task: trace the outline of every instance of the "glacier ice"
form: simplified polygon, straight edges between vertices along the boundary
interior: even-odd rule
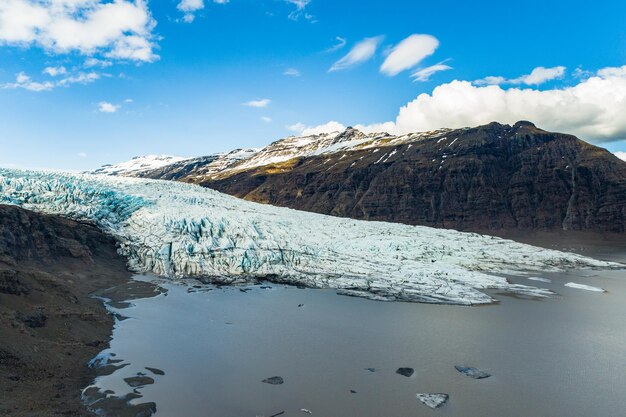
[[[489,236],[416,226],[338,218],[248,202],[198,186],[183,183],[108,176],[0,169],[0,203],[19,205],[38,212],[57,214],[79,220],[91,221],[118,239],[121,253],[127,257],[131,270],[175,278],[190,276],[205,277],[219,283],[243,283],[261,279],[320,288],[332,288],[341,293],[375,299],[470,305],[494,302],[492,298],[480,290],[491,288],[540,297],[550,296],[550,290],[510,283],[500,275],[511,273],[557,271],[569,268],[601,267],[612,268],[624,266],[596,260],[573,254],[544,249]]]

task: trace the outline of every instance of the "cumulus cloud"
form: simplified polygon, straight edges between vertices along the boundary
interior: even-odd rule
[[[482,125],[495,121],[511,124],[520,120],[530,120],[542,128],[549,130],[570,133],[595,142],[602,142],[626,139],[626,66],[601,69],[593,76],[569,87],[542,90],[527,88],[513,87],[506,89],[498,85],[477,86],[468,81],[454,81],[440,85],[433,90],[431,94],[422,94],[401,108],[395,121],[365,127],[373,130],[372,126],[385,127],[379,129],[396,134],[434,130],[444,127],[453,128]],[[316,127],[298,126],[300,131],[319,130],[332,123],[336,130],[341,123],[334,122]]]
[[[614,152],[614,154],[619,158],[625,161],[626,161],[626,152],[617,151],[619,152]]]
[[[539,85],[555,79],[561,78],[565,75],[566,67],[562,66],[558,66],[549,68],[542,67],[541,66],[533,69],[531,73],[512,79],[507,79],[501,76],[490,76],[474,81],[474,84],[479,85],[491,85],[512,84]]]
[[[68,72],[64,66],[60,66],[58,67],[47,67],[41,72],[48,75],[54,77],[65,74]]]
[[[116,0],[112,2],[103,0],[1,0],[0,5],[0,43],[21,46],[37,45],[53,53],[63,53],[78,52],[85,55],[104,53],[107,57],[138,61],[151,62],[159,58],[154,52],[154,38],[153,31],[155,23],[149,11],[145,0]]]
[[[343,57],[339,60],[335,62],[329,70],[330,72],[347,69],[365,62],[374,56],[379,45],[382,40],[381,36],[376,37],[366,38],[358,43]]]
[[[413,34],[403,40],[393,48],[381,66],[380,71],[385,74],[390,76],[394,76],[403,71],[412,68],[425,58],[433,54],[439,45],[439,41],[434,37],[430,35],[418,34]]]
[[[300,122],[286,127],[296,134],[303,136],[317,135],[319,134],[336,132],[343,131],[347,128],[344,125],[336,121],[331,121],[325,124],[317,126],[307,126]]]
[[[341,132],[347,129],[347,126],[337,121],[331,121],[322,125],[312,126],[308,126],[299,122],[293,125],[287,126],[288,129],[299,135],[305,136],[322,134],[327,133]],[[393,131],[395,124],[391,122],[377,124],[365,125],[358,124],[353,127],[356,129],[365,133],[381,133]]]
[[[119,105],[111,104],[113,103],[103,101],[103,102],[98,103],[98,111],[104,113],[114,113],[118,111],[121,106]]]
[[[294,77],[299,77],[301,74],[299,70],[295,68],[287,68],[283,73],[283,75]]]
[[[419,81],[424,82],[429,80],[432,75],[438,72],[450,70],[453,68],[442,63],[439,63],[416,71],[411,74],[411,76],[415,81]]]
[[[100,78],[100,75],[94,72],[80,72],[76,74],[53,80],[39,81],[33,80],[30,76],[23,72],[19,72],[16,76],[15,82],[0,84],[0,88],[5,89],[23,89],[35,92],[48,91],[52,90],[57,87],[66,87],[75,84],[88,84]],[[60,75],[62,73],[57,73],[54,71],[45,72],[49,75],[53,75],[50,72]]]
[[[271,103],[270,99],[264,98],[266,99],[252,100],[241,104],[244,106],[258,108],[265,108]]]

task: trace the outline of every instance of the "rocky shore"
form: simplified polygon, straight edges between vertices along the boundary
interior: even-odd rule
[[[94,291],[126,283],[131,276],[126,267],[126,260],[116,253],[116,241],[93,226],[55,216],[38,214],[11,206],[0,206],[0,390],[2,397],[0,404],[0,416],[25,417],[87,416],[92,414],[86,410],[81,401],[81,390],[93,380],[94,373],[86,364],[108,345],[114,320],[107,312],[100,300],[92,297]]]

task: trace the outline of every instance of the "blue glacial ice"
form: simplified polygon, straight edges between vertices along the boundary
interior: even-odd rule
[[[130,269],[140,273],[151,273],[174,279],[184,277],[203,277],[219,283],[245,283],[263,279],[275,282],[321,288],[332,288],[343,294],[375,299],[470,305],[490,303],[495,300],[480,290],[495,289],[544,298],[553,294],[547,290],[508,282],[501,274],[554,271],[572,268],[612,268],[621,266],[573,254],[544,249],[494,237],[424,227],[338,218],[248,202],[194,185],[172,182],[108,176],[0,169],[0,203],[18,205],[37,212],[56,214],[79,220],[92,222],[118,239],[120,253],[127,257]]]

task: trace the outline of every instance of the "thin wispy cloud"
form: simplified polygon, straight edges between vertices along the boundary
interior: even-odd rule
[[[436,73],[444,71],[451,70],[451,67],[442,63],[440,63],[424,68],[418,70],[412,73],[411,76],[415,82],[424,82],[429,81],[430,77]]]
[[[105,60],[94,58],[88,58],[83,64],[85,68],[89,68],[96,67],[104,68],[112,66],[114,64],[109,60]]]
[[[192,23],[195,19],[195,13],[205,8],[204,0],[181,0],[177,6],[178,10],[184,13],[182,20],[186,23]],[[213,3],[220,4],[225,4],[229,3],[229,0],[212,0]]]
[[[311,2],[311,0],[283,0],[287,3],[295,6],[295,10],[288,14],[289,19],[293,20],[297,20],[303,17],[307,20],[312,20],[315,18],[311,14],[307,13],[305,9]]]
[[[381,66],[380,71],[389,76],[394,76],[403,71],[413,68],[425,58],[433,54],[439,45],[439,41],[434,36],[423,34],[413,34],[400,42],[393,48]]]
[[[113,2],[102,0],[64,0],[44,1],[18,0],[2,0],[0,4],[0,43],[22,47],[27,46],[38,46],[54,54],[63,54],[75,52],[90,56],[101,53],[105,58],[141,62],[152,62],[159,58],[154,52],[155,46],[155,37],[153,30],[156,24],[144,0],[117,0]]]
[[[565,66],[559,66],[548,68],[540,66],[533,69],[530,74],[520,76],[516,78],[510,79],[500,76],[490,76],[474,81],[474,84],[479,85],[495,85],[510,84],[517,85],[521,84],[530,85],[539,85],[549,81],[562,78],[565,74],[566,70]],[[587,71],[587,77],[591,75]]]
[[[334,39],[338,42],[337,43],[324,51],[324,52],[329,53],[331,53],[339,50],[346,46],[347,42],[348,41],[344,38],[338,36]]]
[[[264,98],[266,99],[253,100],[246,102],[242,103],[243,106],[257,108],[265,108],[271,103],[270,99]]]
[[[273,119],[267,116],[263,116],[262,118],[261,116],[261,120],[266,123],[272,123]]]
[[[287,68],[283,73],[283,75],[288,76],[295,77],[299,77],[301,76],[301,72],[298,69],[294,68]]]
[[[358,43],[343,57],[334,63],[328,71],[331,72],[347,69],[361,64],[369,60],[375,55],[377,49],[383,38],[382,36],[378,36],[364,39]]]
[[[76,74],[52,80],[47,80],[39,81],[33,80],[30,76],[23,72],[19,72],[16,76],[15,82],[0,84],[0,88],[5,89],[23,89],[34,92],[50,91],[58,87],[67,87],[73,84],[88,84],[97,80],[100,78],[100,74],[93,72],[80,72]]]

